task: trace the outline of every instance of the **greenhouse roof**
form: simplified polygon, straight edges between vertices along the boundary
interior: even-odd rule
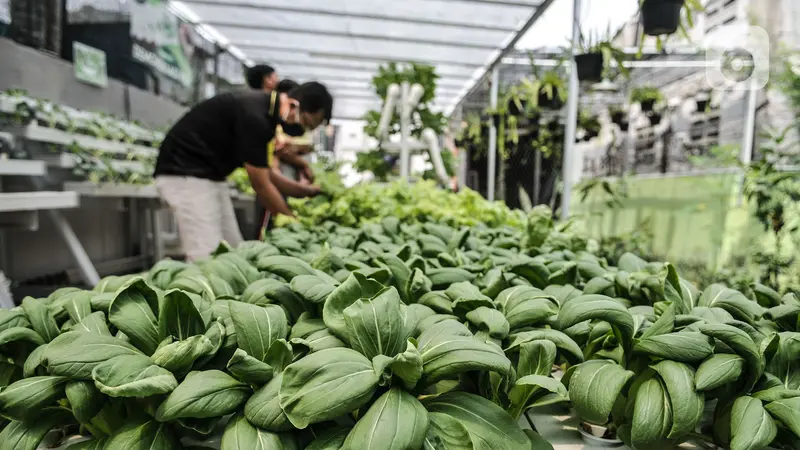
[[[263,62],[274,66],[281,76],[299,81],[316,80],[328,85],[335,97],[334,118],[358,119],[369,109],[379,108],[380,104],[371,87],[371,80],[379,64],[390,61],[427,63],[435,66],[440,77],[435,106],[448,113],[489,69],[517,42],[521,34],[530,28],[554,0],[294,0],[290,2],[279,0],[186,0],[179,3],[191,10],[199,25],[212,29],[226,43],[238,49],[249,62]]]

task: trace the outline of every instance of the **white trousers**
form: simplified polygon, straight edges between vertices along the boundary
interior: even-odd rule
[[[243,240],[230,196],[230,188],[226,182],[215,182],[210,180],[192,177],[170,176],[158,176],[154,181],[162,198],[173,212],[177,225],[182,247],[188,261],[192,261],[209,256],[223,239],[235,247]]]

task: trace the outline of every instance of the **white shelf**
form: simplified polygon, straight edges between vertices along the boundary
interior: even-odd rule
[[[0,193],[0,212],[13,212],[75,208],[79,206],[79,199],[77,193],[73,192],[62,192],[40,191],[38,192]]]
[[[70,191],[85,196],[97,197],[120,198],[156,199],[160,197],[154,184],[142,185],[107,183],[96,184],[89,182],[64,182],[64,191]]]
[[[7,160],[0,160],[0,176],[44,176],[47,172],[45,161],[35,160],[5,159]]]
[[[101,151],[109,153],[122,154],[136,153],[152,155],[158,151],[153,148],[120,142],[104,140],[83,135],[67,133],[58,129],[43,127],[33,123],[24,128],[22,137],[28,140],[38,142],[67,146],[75,143],[82,147]]]
[[[77,155],[65,152],[55,153],[45,155],[39,155],[37,158],[47,165],[52,167],[56,167],[64,169],[71,169],[75,167],[78,161]],[[111,166],[116,170],[128,170],[144,173],[142,163],[136,161],[118,160],[111,161]]]
[[[65,126],[69,123],[87,123],[92,122],[121,130],[140,141],[159,141],[163,139],[163,133],[145,128],[134,123],[129,122],[87,111],[80,110],[64,105],[57,105],[47,101],[41,101],[43,111],[37,112],[37,118],[41,120],[53,120],[57,123]],[[18,104],[25,103],[36,109],[38,100],[25,96],[10,96],[0,93],[0,113],[14,114]],[[55,111],[56,105],[60,111]]]

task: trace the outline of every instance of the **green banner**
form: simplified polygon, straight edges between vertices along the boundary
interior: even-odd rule
[[[136,0],[131,3],[131,35],[133,42],[132,52],[134,59],[141,61],[160,73],[178,82],[185,87],[190,87],[193,79],[193,72],[190,61],[190,57],[193,51],[193,46],[191,40],[191,26],[187,24],[181,24],[179,19],[168,10],[166,0]]]
[[[73,62],[76,79],[88,84],[100,87],[106,87],[108,84],[106,53],[102,51],[76,41],[73,41]]]

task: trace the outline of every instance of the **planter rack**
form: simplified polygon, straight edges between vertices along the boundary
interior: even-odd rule
[[[72,133],[41,125],[35,119],[23,126],[6,123],[0,137],[8,141],[12,148],[25,151],[36,150],[33,160],[9,159],[0,160],[0,266],[9,267],[10,252],[2,229],[38,229],[39,211],[45,211],[60,233],[75,261],[80,280],[92,287],[100,280],[98,272],[72,228],[59,210],[80,207],[80,197],[120,200],[136,219],[130,225],[131,239],[140,242],[144,254],[156,261],[164,258],[167,245],[177,242],[177,233],[164,229],[167,210],[153,184],[136,184],[77,182],[64,182],[62,191],[48,191],[42,177],[48,175],[48,169],[72,169],[78,161],[78,155],[65,151],[66,147],[76,144],[83,148],[119,156],[132,154],[154,156],[158,153],[156,148],[126,142],[103,139],[83,134]],[[93,120],[94,125],[102,127],[104,123],[128,133],[129,140],[134,137],[137,142],[156,142],[161,140],[162,135],[125,122],[116,121],[110,118],[65,107],[58,107],[22,96],[11,96],[0,93],[0,114],[13,115],[20,102],[48,110],[57,115],[55,122],[62,124],[71,120]],[[36,190],[30,192],[2,192],[2,177],[8,176],[27,177]],[[254,197],[231,189],[235,207],[246,209],[251,215]],[[114,159],[111,163],[114,168],[144,172],[142,162]],[[37,118],[52,123],[54,119],[45,112],[37,112]],[[53,153],[40,151],[44,146],[62,149]],[[138,237],[134,235],[134,228],[139,231]]]
[[[150,143],[159,142],[164,138],[163,133],[147,129],[130,122],[118,120],[112,117],[60,105],[56,105],[49,101],[39,100],[23,95],[12,95],[0,92],[0,113],[12,115],[16,114],[19,105],[23,104],[35,111],[37,120],[53,123],[67,129],[72,124],[79,128],[93,125],[105,129],[114,130],[119,133],[125,133],[131,138],[137,141]],[[82,135],[86,138],[91,136]]]

